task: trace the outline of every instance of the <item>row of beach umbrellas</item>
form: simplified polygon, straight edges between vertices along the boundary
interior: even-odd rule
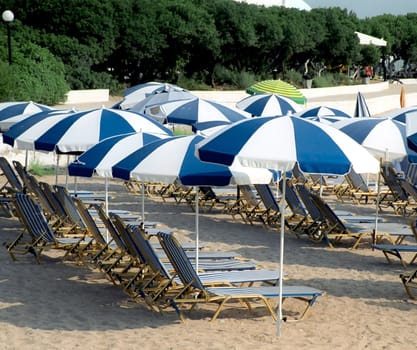
[[[78,155],[77,159],[68,166],[71,176],[91,176],[95,174],[127,180],[174,182],[189,186],[223,186],[231,184],[246,184],[269,183],[276,181],[278,172],[284,175],[296,165],[305,173],[343,175],[353,169],[358,173],[379,173],[379,159],[395,160],[405,158],[411,153],[406,136],[412,136],[405,123],[389,118],[354,118],[341,111],[327,107],[305,110],[291,99],[273,94],[257,94],[239,102],[235,109],[217,103],[189,96],[190,92],[175,86],[157,83],[150,83],[143,87],[130,89],[125,99],[114,108],[100,108],[82,112],[54,110],[47,108],[28,115],[19,122],[8,124],[3,135],[4,142],[20,148]],[[173,136],[170,129],[162,125],[160,121],[190,125],[213,123],[221,129],[211,135]],[[390,145],[391,134],[383,134],[383,145],[370,144],[370,132],[380,127],[384,133],[399,130],[394,139],[402,139],[403,150]],[[284,225],[282,222],[280,241],[280,270],[284,264]],[[172,88],[183,95],[184,99],[163,100]],[[2,111],[12,107],[12,103],[6,106],[0,105],[0,122],[4,119]],[[148,101],[139,112],[133,107],[145,99]],[[326,122],[315,122],[316,118],[335,118]],[[280,297],[279,325],[282,319],[282,301]],[[140,101],[127,97],[142,94]],[[196,230],[198,243],[198,215],[196,215]],[[156,103],[150,99],[157,95],[160,101]],[[230,116],[222,120],[221,114]],[[283,290],[281,279],[279,289]],[[206,117],[199,119],[200,114]]]

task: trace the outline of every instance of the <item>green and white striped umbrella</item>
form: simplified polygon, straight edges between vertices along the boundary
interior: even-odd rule
[[[277,80],[265,80],[254,84],[247,88],[246,92],[252,95],[254,94],[267,93],[271,93],[276,94],[287,97],[299,104],[305,104],[307,100],[305,96],[293,85],[279,79]]]

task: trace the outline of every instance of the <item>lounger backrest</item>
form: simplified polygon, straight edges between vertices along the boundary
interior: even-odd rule
[[[65,219],[67,218],[67,214],[64,207],[62,205],[58,199],[57,200],[56,194],[52,188],[51,185],[45,182],[39,182],[39,186],[42,191],[48,199],[56,215],[58,215],[60,218]]]
[[[99,229],[96,223],[88,210],[80,199],[76,198],[73,199],[74,203],[74,204],[80,215],[82,217],[85,224],[89,233],[94,237],[95,241],[103,245],[107,243]]]
[[[36,239],[41,238],[47,242],[55,242],[55,237],[40,207],[34,201],[29,195],[21,193],[17,193],[15,196],[16,205],[25,226],[32,236]]]
[[[159,232],[158,235],[161,245],[168,257],[176,272],[178,276],[181,280],[184,286],[190,285],[200,290],[204,291],[205,289],[202,283],[185,252],[178,241],[173,234],[164,232]]]
[[[369,192],[369,189],[366,183],[361,175],[357,173],[352,169],[349,173],[345,176],[348,182],[353,188],[353,189],[358,190],[364,192]]]
[[[119,235],[117,231],[109,218],[105,212],[103,208],[103,207],[98,204],[93,204],[92,206],[94,210],[96,210],[97,213],[100,219],[106,228],[113,240],[119,248],[119,249],[123,251],[127,251],[127,247]]]
[[[112,224],[118,235],[123,242],[129,254],[133,257],[137,258],[141,263],[145,264],[146,262],[145,258],[142,254],[140,250],[137,246],[132,237],[128,231],[126,226],[122,219],[116,214],[112,213],[109,213],[110,224]]]
[[[413,185],[417,185],[417,163],[410,163],[407,170],[406,179],[408,181]]]
[[[53,188],[54,189],[56,194],[56,198],[60,201],[61,205],[64,209],[67,215],[74,224],[81,228],[86,228],[86,225],[81,217],[79,212],[75,206],[73,199],[68,192],[65,187],[57,185],[54,185]]]
[[[302,203],[295,190],[293,186],[289,180],[286,180],[286,183],[285,198],[288,205],[291,209],[294,214],[305,216],[307,215],[306,211],[302,204]],[[281,192],[283,192],[283,184],[282,179],[279,183],[279,187]]]
[[[31,175],[23,165],[23,164],[16,160],[13,160],[12,162],[13,166],[20,178],[24,186],[28,186],[28,176]]]
[[[395,200],[407,200],[408,196],[400,185],[399,180],[396,176],[395,170],[393,168],[390,164],[383,164],[381,167],[381,173],[386,184],[395,197]]]
[[[256,184],[254,186],[257,191],[259,196],[263,203],[266,209],[275,211],[279,212],[279,205],[276,200],[273,193],[270,188],[269,185],[265,184]]]
[[[155,273],[161,273],[165,277],[169,279],[170,275],[164,264],[163,264],[150,243],[148,239],[146,239],[141,231],[140,227],[136,225],[132,225],[128,224],[127,227],[129,232],[131,233],[132,239],[136,244],[140,250],[145,260],[146,264],[148,264]]]
[[[312,201],[310,196],[310,192],[305,185],[301,184],[296,184],[295,186],[298,193],[301,199],[311,218],[316,221],[320,222],[324,220],[324,217],[322,213],[313,201]]]
[[[12,188],[12,189],[16,191],[21,192],[23,191],[23,185],[19,179],[8,161],[5,157],[0,157],[0,168],[4,176],[6,177],[7,181]]]
[[[240,194],[250,207],[255,207],[258,203],[256,196],[249,185],[239,185],[239,192]]]
[[[312,200],[316,205],[322,213],[328,222],[331,227],[339,229],[344,232],[346,229],[345,225],[326,202],[323,201],[320,197],[313,193],[310,193],[311,198]]]

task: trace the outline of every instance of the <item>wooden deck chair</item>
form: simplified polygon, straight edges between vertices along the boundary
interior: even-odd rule
[[[27,170],[22,164],[22,163],[16,160],[13,160],[12,162],[13,166],[21,181],[24,187],[24,188],[28,186],[28,180],[27,176],[31,174],[27,171]]]
[[[7,243],[5,245],[12,259],[16,261],[16,254],[21,254],[32,253],[35,257],[36,261],[40,264],[40,255],[43,250],[47,248],[53,248],[64,249],[66,252],[65,256],[72,255],[78,257],[80,247],[90,242],[85,237],[71,238],[57,238],[48,223],[40,207],[28,194],[18,193],[15,196],[16,207],[20,219],[25,228],[13,242]],[[24,234],[26,231],[30,237],[29,241],[24,242]]]
[[[256,270],[234,271],[204,272],[200,272],[199,276],[204,285],[219,286],[244,285],[242,284],[252,285],[257,282],[267,283],[275,286],[279,279],[279,272],[272,270],[262,270],[254,269]],[[155,274],[154,278],[158,278],[157,273],[161,274],[164,281],[168,280],[177,284],[181,284],[180,280],[173,278],[176,276],[171,274],[172,267],[169,263],[169,265],[159,257],[149,239],[138,226],[127,225],[126,228],[140,251],[146,262]],[[161,292],[165,292],[167,285],[163,284],[162,290],[156,293],[152,298],[160,298]],[[143,290],[139,294],[136,290],[132,293],[135,297],[139,295],[142,296],[147,292]],[[129,283],[130,288],[136,284]],[[116,217],[115,220],[119,220],[119,225],[121,220]],[[142,281],[140,281],[140,285],[142,286]]]
[[[303,228],[301,232],[307,234],[310,239],[314,242],[320,242],[323,238],[321,229],[325,227],[326,223],[325,217],[315,204],[311,199],[309,189],[303,184],[296,184],[295,186],[296,190],[308,213],[310,219],[308,224]]]
[[[404,287],[408,297],[411,299],[417,299],[417,297],[413,296],[412,289],[417,289],[417,268],[415,271],[409,274],[400,274],[400,278]]]
[[[393,263],[391,258],[394,257],[398,258],[403,267],[405,267],[417,261],[417,244],[413,245],[403,244],[386,244],[381,243],[377,244],[373,244],[372,247],[375,249],[382,251],[386,259],[389,263]],[[417,243],[417,219],[410,219],[410,225],[411,231]],[[414,253],[414,255],[407,261],[403,255],[403,254]]]
[[[417,191],[416,187],[412,185],[409,181],[404,179],[399,179],[399,183],[403,190],[407,193],[408,197],[407,201],[401,201],[393,202],[393,206],[395,211],[400,214],[404,216],[411,215],[417,212]]]
[[[266,228],[276,225],[280,223],[280,208],[272,191],[268,184],[256,184],[254,186],[257,192],[259,199],[258,204],[250,210],[246,210],[246,218],[251,225],[255,220],[259,220],[263,225]]]
[[[408,165],[407,172],[405,178],[406,182],[407,181],[414,186],[417,186],[417,163],[411,163]]]
[[[206,287],[195,270],[178,241],[173,234],[160,232],[158,236],[162,246],[175,270],[176,274],[181,281],[183,286],[176,295],[170,296],[167,301],[177,312],[181,320],[184,320],[181,306],[192,305],[192,310],[197,304],[212,303],[219,305],[211,319],[213,321],[217,318],[227,302],[238,302],[237,305],[245,304],[250,310],[252,302],[262,301],[264,305],[274,320],[276,320],[276,314],[270,302],[271,299],[277,299],[279,295],[279,288],[274,286],[236,287]],[[282,292],[283,300],[291,297],[299,299],[308,304],[300,317],[301,320],[313,305],[319,296],[323,295],[323,292],[314,288],[301,286],[284,286]]]
[[[384,181],[386,185],[390,190],[389,195],[390,193],[391,198],[387,199],[388,205],[393,206],[395,202],[396,204],[408,201],[408,195],[401,186],[398,178],[394,169],[390,163],[385,163],[381,165],[381,174]],[[380,199],[385,200],[385,196]]]
[[[245,223],[250,223],[247,219],[247,213],[256,208],[259,204],[259,200],[250,185],[238,185],[237,188],[237,195],[234,200],[229,202],[224,209],[224,212],[230,214],[234,220],[238,214],[241,218]]]

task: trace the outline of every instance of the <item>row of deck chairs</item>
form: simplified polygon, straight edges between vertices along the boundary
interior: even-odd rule
[[[145,301],[150,308],[161,312],[169,308],[175,310],[183,320],[184,307],[201,303],[218,304],[212,318],[216,319],[225,304],[242,305],[242,302],[248,306],[261,301],[272,317],[276,319],[275,302],[278,297],[278,289],[275,285],[281,277],[277,271],[256,269],[256,263],[249,261],[242,261],[236,258],[233,252],[200,251],[201,264],[198,273],[194,268],[195,251],[185,249],[171,232],[145,230],[142,224],[135,222],[127,222],[114,212],[107,216],[100,204],[92,204],[97,216],[95,218],[81,200],[68,197],[77,209],[80,220],[77,225],[77,233],[57,235],[58,229],[51,226],[40,205],[31,195],[17,192],[13,196],[18,216],[25,228],[15,240],[6,244],[9,253],[14,260],[18,254],[33,254],[40,264],[42,252],[46,249],[61,249],[65,251],[64,257],[72,257],[81,263],[99,268],[114,284],[120,285],[127,294],[136,300]],[[285,286],[283,290],[283,298],[294,298],[302,300],[306,305],[299,318],[303,318],[323,292],[314,288],[303,286]],[[104,238],[103,232],[97,224],[97,217],[112,238],[108,241]],[[157,237],[155,244],[151,244],[150,237]]]

